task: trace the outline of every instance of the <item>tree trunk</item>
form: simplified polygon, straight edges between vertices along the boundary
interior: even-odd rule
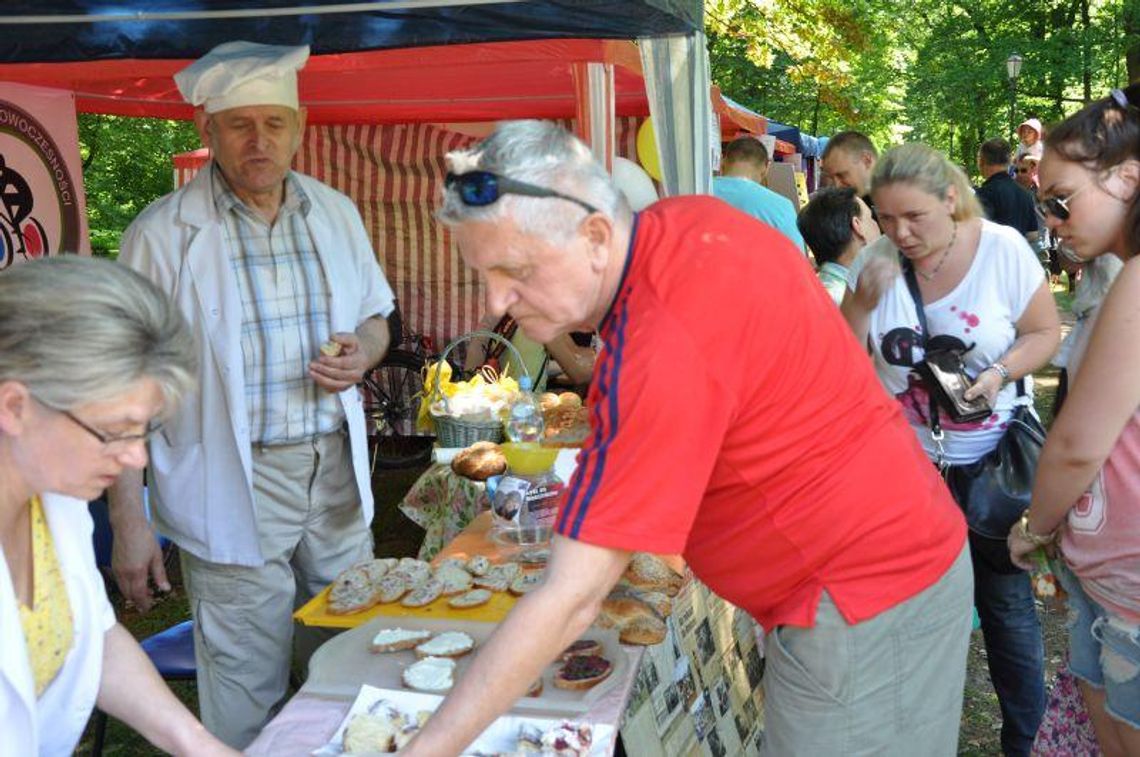
[[[1092,55],[1090,35],[1091,22],[1089,8],[1090,0],[1080,0],[1080,10],[1082,30],[1081,36],[1082,72],[1083,94],[1085,102],[1090,102],[1092,98],[1092,76],[1091,63]]]
[[[1140,0],[1124,0],[1122,12],[1122,25],[1125,38],[1125,53],[1128,83],[1134,83],[1140,80]]]

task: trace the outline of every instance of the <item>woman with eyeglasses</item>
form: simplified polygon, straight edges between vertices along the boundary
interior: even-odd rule
[[[140,469],[147,463],[145,440],[157,428],[156,421],[191,387],[193,363],[191,337],[183,321],[159,291],[139,275],[117,264],[69,255],[13,266],[0,277],[0,494],[0,753],[15,755],[72,755],[94,706],[127,723],[161,749],[175,754],[214,755],[238,754],[212,737],[171,693],[133,637],[115,619],[95,563],[87,501],[95,498],[126,468]]]
[[[1018,381],[1044,365],[1056,350],[1060,332],[1058,315],[1041,266],[1024,237],[1015,230],[984,219],[966,176],[941,153],[921,143],[895,147],[879,159],[872,177],[872,194],[884,236],[866,248],[848,278],[851,288],[842,307],[858,338],[867,344],[882,383],[898,401],[929,458],[954,479],[969,475],[997,446],[1017,405],[1033,406],[1031,392]],[[1009,564],[1004,545],[997,539],[983,539],[971,530],[970,545],[974,568],[975,600],[987,648],[989,669],[1003,714],[1002,747],[1006,755],[1029,754],[1045,705],[1042,636],[1028,575]],[[993,413],[977,421],[954,422],[944,410],[932,415],[931,391],[915,370],[925,353],[945,348],[959,353],[972,383],[965,397],[984,397]],[[906,279],[911,278],[923,304],[927,333],[923,335],[919,313]]]
[[[1035,549],[1057,545],[1064,560],[1056,560],[1059,581],[1069,593],[1070,631],[1070,668],[1077,678],[1104,755],[1140,755],[1140,333],[1140,201],[1140,87],[1133,86],[1089,105],[1051,130],[1039,171],[1041,212],[1072,258],[1085,262],[1104,255],[1116,255],[1126,261],[1104,300],[1078,338],[1068,358],[1070,392],[1042,451],[1030,507],[1008,537],[1011,558],[1029,568]]]

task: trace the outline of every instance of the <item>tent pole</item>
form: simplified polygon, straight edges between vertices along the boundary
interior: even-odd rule
[[[614,68],[611,64],[591,62],[574,62],[571,66],[575,96],[575,134],[590,146],[596,158],[609,172],[613,171],[615,119]]]

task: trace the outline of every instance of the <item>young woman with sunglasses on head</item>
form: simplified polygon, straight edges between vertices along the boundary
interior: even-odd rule
[[[1017,406],[1033,402],[1014,383],[1044,365],[1056,350],[1061,326],[1040,264],[1022,234],[984,219],[966,176],[941,153],[921,143],[894,147],[880,159],[872,176],[872,192],[884,236],[864,250],[862,273],[858,259],[849,276],[851,289],[841,308],[859,339],[867,344],[882,383],[897,400],[930,459],[952,480],[965,480],[998,445]],[[1000,539],[984,539],[971,531],[970,544],[974,573],[974,597],[986,643],[989,670],[1003,713],[1002,746],[1005,755],[1028,755],[1044,709],[1044,651],[1029,576],[1010,565]],[[993,413],[981,420],[954,422],[943,408],[932,425],[930,388],[916,371],[925,353],[940,348],[958,351],[973,383],[965,398],[984,396]],[[926,322],[923,327],[900,263],[908,268],[922,299]]]
[[[1140,263],[1135,258],[1140,246],[1140,88],[1134,86],[1089,105],[1051,130],[1039,172],[1041,211],[1071,257],[1084,261],[1112,253],[1127,261],[1069,358],[1070,386],[1067,400],[1054,422],[1041,456],[1030,508],[1009,535],[1010,556],[1023,567],[1030,567],[1035,549],[1058,543],[1063,560],[1058,561],[1058,577],[1070,595],[1070,667],[1078,679],[1103,752],[1107,755],[1140,755],[1140,333]]]
[[[192,338],[180,316],[157,289],[140,276],[117,264],[69,255],[22,264],[0,274],[0,442],[0,734],[0,753],[16,755],[71,755],[95,706],[127,723],[161,749],[176,754],[237,755],[210,735],[172,694],[129,632],[117,624],[95,563],[87,501],[96,498],[126,468],[140,469],[147,463],[146,438],[157,430],[155,420],[192,386]]]

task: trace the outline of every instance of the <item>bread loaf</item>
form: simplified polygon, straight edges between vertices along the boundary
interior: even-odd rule
[[[469,479],[479,481],[484,481],[491,476],[501,474],[505,472],[507,465],[506,459],[502,452],[501,447],[493,442],[479,441],[459,452],[452,460],[451,467],[454,473]]]

